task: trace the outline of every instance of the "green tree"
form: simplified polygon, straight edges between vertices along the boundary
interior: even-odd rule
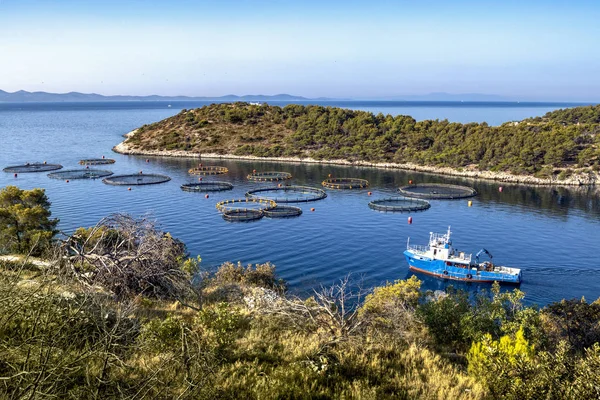
[[[0,251],[19,253],[30,253],[38,255],[48,248],[54,235],[59,231],[55,229],[59,219],[51,219],[50,204],[43,189],[22,190],[14,186],[8,186],[0,190]]]

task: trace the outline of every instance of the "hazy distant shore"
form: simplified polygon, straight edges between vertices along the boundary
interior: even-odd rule
[[[481,179],[492,181],[533,185],[579,186],[586,185],[594,185],[600,181],[600,175],[596,173],[574,173],[568,178],[561,180],[546,178],[542,178],[526,175],[517,175],[506,172],[483,171],[472,169],[465,169],[461,170],[448,167],[427,166],[410,163],[380,163],[364,161],[350,161],[341,159],[319,160],[311,158],[289,157],[263,157],[243,155],[205,153],[196,153],[180,150],[143,150],[133,149],[126,143],[127,139],[112,148],[114,152],[126,155],[136,155],[204,159],[220,159],[256,161],[267,161],[289,163],[306,163],[369,167],[384,169],[394,169],[437,174],[442,175]],[[137,129],[123,135],[127,138],[136,133]]]

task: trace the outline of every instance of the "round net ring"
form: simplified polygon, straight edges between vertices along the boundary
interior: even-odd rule
[[[413,212],[426,210],[430,208],[430,203],[426,200],[403,197],[393,197],[389,198],[385,198],[372,201],[368,204],[371,209],[383,212]]]
[[[327,194],[322,189],[304,186],[283,186],[279,187],[261,188],[248,191],[245,196],[248,198],[261,199],[269,199],[274,201],[277,203],[296,203],[317,201],[326,198]],[[282,192],[283,196],[278,195]]]
[[[69,170],[57,172],[50,173],[46,176],[53,179],[69,180],[82,179],[97,179],[102,178],[113,175],[112,171],[105,170],[87,169],[82,169],[78,170]]]
[[[114,164],[116,161],[114,159],[100,158],[95,158],[93,159],[83,159],[79,161],[80,166],[81,165],[103,165]]]
[[[103,179],[103,183],[111,185],[147,185],[158,184],[167,182],[171,180],[171,178],[165,175],[155,174],[139,174],[119,175],[114,175]]]
[[[229,182],[217,181],[211,181],[207,182],[186,183],[181,185],[181,190],[189,192],[215,192],[231,190],[233,189],[233,185]]]
[[[221,201],[216,204],[216,209],[220,212],[224,212],[229,210],[240,209],[250,209],[250,208],[263,211],[265,210],[269,210],[276,207],[278,205],[275,201],[268,199],[261,199],[245,198],[243,199],[238,199]]]
[[[263,210],[264,216],[268,218],[288,218],[300,216],[302,213],[302,209],[298,207],[282,205],[278,205],[274,208],[269,210]]]
[[[473,188],[466,186],[437,183],[424,183],[422,184],[413,184],[400,187],[398,190],[403,196],[424,199],[459,199],[477,196],[477,191]]]
[[[369,187],[369,182],[367,180],[358,178],[329,178],[322,181],[322,186],[331,189],[361,189]]]
[[[262,172],[254,172],[248,175],[247,179],[251,181],[264,182],[270,182],[288,180],[292,178],[291,174],[287,172],[271,171],[266,171]]]
[[[188,170],[188,173],[194,175],[220,175],[227,174],[228,172],[228,168],[220,166],[197,166],[199,167],[192,168]]]
[[[222,214],[223,219],[230,222],[246,222],[255,221],[263,218],[264,214],[263,210],[242,208],[235,209],[225,210]]]
[[[27,163],[22,165],[8,166],[3,169],[4,172],[13,173],[24,173],[47,172],[61,169],[64,167],[59,164],[51,164],[44,162],[40,163],[39,161],[34,163]]]

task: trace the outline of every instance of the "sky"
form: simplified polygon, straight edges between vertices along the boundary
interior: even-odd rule
[[[575,101],[600,101],[600,1],[495,1],[429,0],[411,1],[217,0],[212,1],[172,0],[155,1],[149,0],[0,0],[0,89],[5,91],[90,92],[103,94],[217,96],[229,94],[270,94],[287,93],[301,96],[367,99],[386,98],[435,92],[494,94],[517,100]]]

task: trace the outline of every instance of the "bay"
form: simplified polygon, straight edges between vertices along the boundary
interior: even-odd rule
[[[110,152],[113,146],[123,140],[122,135],[139,126],[174,115],[182,109],[200,106],[204,103],[164,103],[26,103],[0,104],[0,167],[27,162],[43,161],[61,163],[67,169],[78,168],[79,159],[104,156],[117,159],[109,168],[116,173],[160,173],[169,175],[173,180],[165,184],[131,188],[105,185],[100,181],[61,181],[49,179],[42,173],[12,175],[0,172],[0,187],[13,184],[25,189],[44,187],[52,204],[53,215],[61,220],[60,227],[66,234],[81,226],[90,226],[109,213],[122,212],[138,215],[150,214],[163,228],[184,241],[191,253],[202,257],[204,268],[213,269],[225,261],[252,263],[271,261],[276,265],[278,274],[288,281],[293,292],[306,293],[320,285],[327,285],[349,273],[369,287],[411,275],[402,254],[409,236],[412,243],[426,244],[430,231],[443,232],[451,225],[455,247],[474,253],[484,246],[494,254],[494,261],[523,269],[524,281],[521,287],[528,302],[542,305],[565,298],[582,297],[593,300],[600,296],[600,267],[595,251],[600,243],[600,201],[596,189],[535,187],[503,184],[502,193],[497,183],[459,179],[411,172],[323,165],[214,160],[210,164],[226,166],[231,172],[220,178],[234,184],[233,191],[211,194],[207,200],[202,194],[182,192],[178,186],[194,180],[186,171],[198,162],[192,159],[152,158],[120,155]],[[219,200],[243,197],[247,191],[264,185],[247,181],[246,175],[254,169],[288,171],[294,176],[292,183],[317,187],[325,176],[359,177],[370,180],[372,197],[365,191],[329,191],[326,200],[303,205],[304,214],[298,218],[239,224],[225,222],[214,208]],[[326,102],[322,104],[393,114],[408,114],[418,119],[435,118],[461,122],[486,121],[491,124],[543,114],[553,109],[568,107],[571,103],[495,104],[418,104],[403,102]],[[432,202],[432,207],[424,212],[409,214],[380,213],[367,208],[370,200],[395,194],[397,188],[410,180],[417,182],[439,182],[469,184],[480,192],[469,208],[466,200]],[[420,275],[426,289],[442,289],[449,283]],[[461,288],[476,291],[490,286],[453,283]],[[406,224],[408,215],[413,216],[413,225]]]

